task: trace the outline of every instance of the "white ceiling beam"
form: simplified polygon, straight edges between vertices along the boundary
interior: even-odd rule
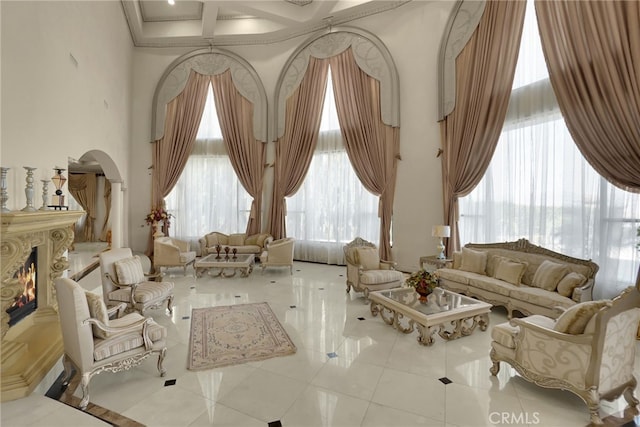
[[[206,1],[203,3],[202,18],[202,36],[205,38],[213,38],[216,25],[219,8],[217,5],[218,2],[210,1]]]
[[[301,22],[299,15],[292,14],[288,8],[299,8],[299,6],[288,4],[282,1],[275,3],[271,1],[265,1],[250,4],[241,2],[234,3],[232,2],[227,3],[227,7],[242,13],[262,19],[267,19],[285,26],[298,24]]]

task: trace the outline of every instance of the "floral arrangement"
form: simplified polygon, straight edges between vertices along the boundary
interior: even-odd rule
[[[165,225],[169,225],[169,220],[173,215],[168,212],[163,208],[153,208],[150,213],[145,216],[145,221],[149,226],[155,222],[164,221]]]
[[[406,285],[415,288],[417,292],[431,293],[438,285],[438,279],[435,274],[422,269],[410,275],[406,281]]]

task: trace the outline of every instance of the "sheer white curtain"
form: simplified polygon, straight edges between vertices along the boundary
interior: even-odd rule
[[[572,256],[594,260],[601,268],[596,277],[595,297],[612,297],[634,282],[640,257],[635,248],[636,228],[640,222],[640,196],[616,188],[598,175],[583,157],[573,142],[558,108],[551,88],[538,34],[533,4],[529,1],[514,85],[505,127],[490,166],[481,182],[473,192],[460,200],[460,224],[461,242],[495,242],[515,240],[524,236],[535,244]]]
[[[196,139],[196,143],[183,172],[172,192],[165,198],[167,210],[175,216],[172,220],[172,234],[178,238],[189,240],[195,244],[199,238],[212,231],[219,231],[226,234],[245,232],[251,205],[251,198],[241,185],[233,169],[223,142],[214,102],[212,89],[210,85],[203,115]]]
[[[357,177],[349,160],[343,144],[337,116],[330,71],[318,142],[308,173],[300,190],[287,200],[287,213],[286,220],[287,236],[296,238],[294,253],[294,259],[332,264],[344,264],[343,246],[350,241],[359,236],[378,245],[379,237],[378,198],[364,188]]]

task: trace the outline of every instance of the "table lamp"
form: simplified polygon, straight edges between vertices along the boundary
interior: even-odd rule
[[[450,226],[446,225],[436,225],[432,227],[432,236],[439,238],[439,243],[437,247],[439,254],[438,252],[437,259],[446,259],[444,252],[445,246],[443,242],[443,238],[447,238],[450,237]]]

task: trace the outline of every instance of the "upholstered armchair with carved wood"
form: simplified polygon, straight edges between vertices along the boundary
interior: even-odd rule
[[[157,237],[154,241],[154,251],[153,262],[156,272],[162,274],[162,267],[182,267],[186,277],[187,267],[194,264],[196,256],[196,251],[190,251],[190,244],[189,242],[169,237]]]
[[[266,250],[262,252],[260,259],[261,267],[263,272],[266,267],[279,266],[288,266],[292,275],[293,273],[293,259],[295,239],[291,238],[282,238],[284,239],[275,240],[267,244]]]
[[[640,319],[640,271],[636,287],[630,287],[612,300],[589,301],[577,304],[565,310],[556,320],[540,315],[534,315],[498,325],[493,328],[490,356],[494,365],[489,370],[496,376],[503,361],[514,367],[523,378],[540,386],[568,390],[580,397],[588,407],[592,424],[603,424],[599,412],[601,399],[614,400],[622,395],[634,412],[639,402],[633,394],[638,380],[633,375],[636,349],[636,333]]]
[[[358,237],[344,247],[344,252],[347,265],[347,279],[346,284],[348,293],[352,288],[358,292],[364,292],[365,299],[368,299],[368,295],[370,291],[389,289],[401,286],[404,281],[404,273],[395,270],[395,262],[380,259],[378,249],[374,244]]]
[[[172,313],[174,283],[162,281],[154,281],[150,279],[159,279],[158,275],[145,274],[139,256],[133,256],[130,248],[118,248],[103,252],[99,256],[103,294],[107,306],[116,305],[122,302],[126,303],[129,310],[136,310],[143,314],[146,309],[158,307],[166,302],[169,313]]]
[[[57,302],[64,347],[64,355],[63,359],[64,371],[63,385],[68,385],[74,370],[81,376],[82,399],[78,407],[85,411],[89,401],[89,384],[92,377],[102,372],[117,372],[131,369],[153,354],[158,354],[157,368],[161,376],[165,375],[163,364],[166,351],[166,329],[151,318],[146,318],[138,313],[132,313],[111,320],[109,316],[126,304],[124,302],[108,311],[100,295],[85,291],[76,281],[65,278],[57,278],[55,282]]]

